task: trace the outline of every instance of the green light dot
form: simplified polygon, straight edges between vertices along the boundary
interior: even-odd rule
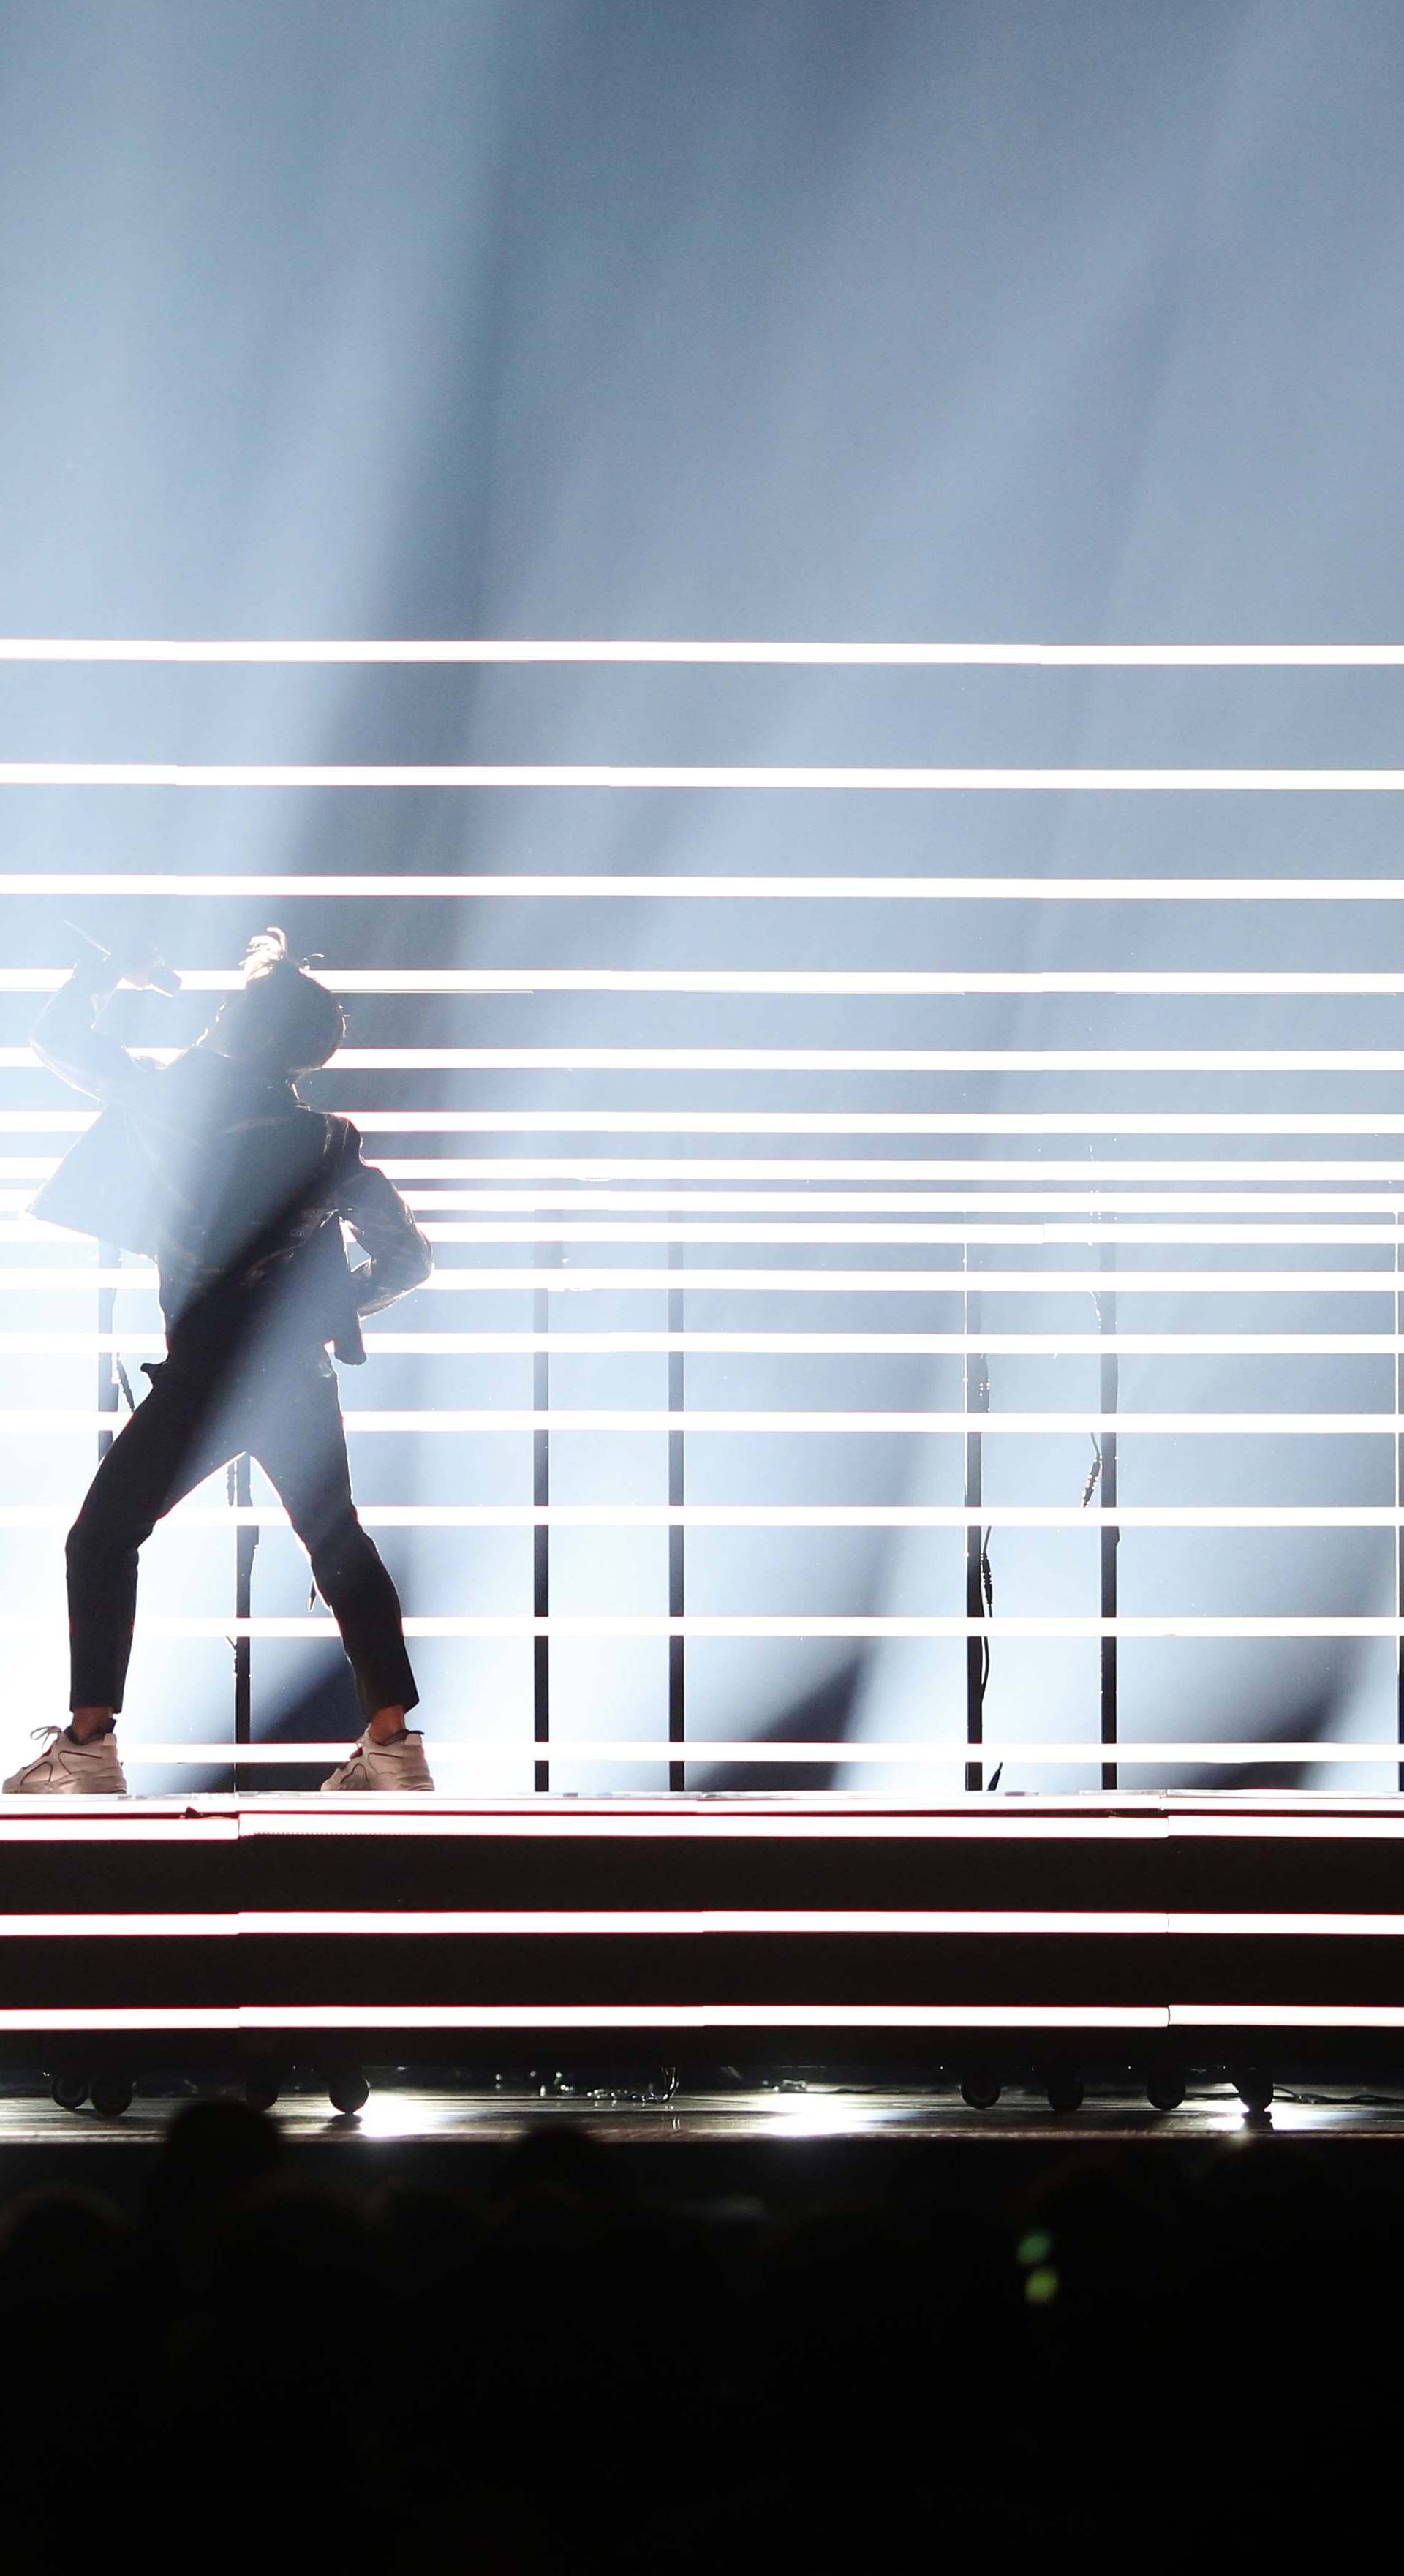
[[[1025,2298],[1028,2303],[1038,2306],[1050,2304],[1058,2296],[1060,2285],[1060,2276],[1054,2268],[1044,2266],[1030,2272],[1025,2282]]]
[[[1022,2237],[1016,2248],[1016,2259],[1022,2266],[1031,2267],[1045,2263],[1052,2251],[1052,2236],[1044,2230],[1035,2230]]]

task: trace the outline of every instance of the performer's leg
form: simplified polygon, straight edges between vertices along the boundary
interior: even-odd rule
[[[360,1524],[352,1497],[344,1430],[336,1382],[329,1372],[311,1369],[288,1382],[258,1425],[250,1446],[286,1506],[294,1529],[308,1552],[316,1585],[336,1621],[352,1668],[370,1742],[382,1744],[403,1736],[405,1714],[418,1703],[418,1693],[405,1646],[400,1606],[395,1586],[373,1542]]]
[[[66,1543],[71,1652],[71,1732],[78,1743],[107,1730],[121,1707],[134,1621],[139,1549],[159,1518],[233,1452],[234,1445],[217,1394],[206,1378],[193,1378],[168,1364],[153,1375],[152,1389],[118,1434],[100,1464]]]

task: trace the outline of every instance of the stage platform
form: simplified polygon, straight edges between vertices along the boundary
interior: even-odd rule
[[[407,2064],[468,2070],[630,2066],[698,2078],[725,2066],[747,2082],[783,2070],[884,2071],[917,2081],[1125,2068],[1137,2076],[1251,2068],[1385,2080],[1404,2071],[1404,1803],[1338,1796],[1123,1795],[1073,1798],[971,1795],[929,1805],[784,1795],[510,1799],[196,1796],[178,1800],[0,1800],[0,2052],[12,2069],[107,2060],[133,2069],[246,2063]]]

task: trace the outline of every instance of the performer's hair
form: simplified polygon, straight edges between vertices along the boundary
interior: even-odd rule
[[[226,1007],[228,1023],[237,1034],[239,1053],[281,1072],[296,1073],[322,1066],[343,1041],[346,1017],[336,997],[307,970],[321,959],[298,960],[291,954],[285,931],[271,927],[251,940],[244,959],[245,985]]]

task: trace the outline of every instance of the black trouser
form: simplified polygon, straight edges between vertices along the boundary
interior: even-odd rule
[[[159,1519],[215,1469],[245,1450],[265,1469],[310,1557],[314,1581],[338,1625],[366,1716],[385,1706],[417,1704],[395,1585],[355,1513],[337,1384],[321,1352],[258,1362],[213,1359],[207,1351],[184,1361],[174,1349],[170,1360],[149,1370],[153,1390],[131,1415],[99,1466],[67,1543],[72,1688],[69,1706],[121,1706],[135,1613],[139,1548]]]

